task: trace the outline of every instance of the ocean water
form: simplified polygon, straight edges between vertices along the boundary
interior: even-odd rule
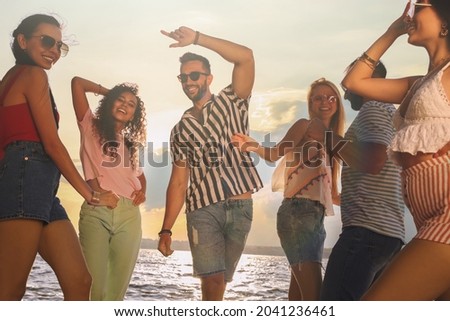
[[[168,258],[161,255],[157,250],[149,249],[141,249],[135,269],[125,300],[142,301],[196,301],[201,299],[200,280],[192,276],[192,266],[191,255],[189,251],[176,251]],[[262,301],[279,301],[287,300],[287,295],[290,277],[288,262],[284,256],[249,255],[243,254],[235,273],[234,280],[228,284],[224,299],[228,301],[243,301],[247,300]],[[28,301],[49,300],[62,300],[63,296],[56,278],[53,272],[46,263],[38,255],[33,267],[28,280],[26,293],[23,299]]]

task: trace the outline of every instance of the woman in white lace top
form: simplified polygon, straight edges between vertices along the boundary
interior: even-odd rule
[[[417,228],[417,235],[405,247],[363,298],[369,300],[450,300],[450,117],[450,39],[449,29],[450,17],[450,2],[446,0],[423,0],[409,2],[403,14],[361,55],[359,61],[343,80],[342,84],[351,91],[372,99],[400,104],[394,119],[397,132],[388,150],[391,157],[403,167],[403,185],[405,202],[412,214]],[[407,33],[409,44],[425,48],[429,56],[428,74],[421,76],[415,76],[396,79],[374,79],[370,77],[379,59],[399,37]]]

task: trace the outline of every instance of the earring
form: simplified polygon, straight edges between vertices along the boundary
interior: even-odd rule
[[[440,34],[441,37],[446,37],[448,35],[449,31],[447,25],[447,23],[443,23],[445,24],[442,24]]]

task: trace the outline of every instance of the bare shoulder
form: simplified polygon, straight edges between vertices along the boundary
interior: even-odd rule
[[[291,126],[286,134],[285,138],[293,139],[291,138],[294,137],[303,136],[307,129],[309,122],[309,120],[302,118],[300,119],[299,119]]]
[[[442,80],[442,84],[444,88],[450,88],[450,67],[448,68],[447,68],[443,71]]]
[[[15,65],[7,72],[3,78],[0,90],[3,90],[7,83],[10,83],[14,78],[14,83],[8,92],[8,96],[5,101],[6,104],[16,104],[25,102],[31,95],[44,89],[48,89],[48,80],[47,75],[43,69],[37,66],[21,65]]]
[[[450,68],[446,68],[443,73],[441,81],[443,87],[446,94],[449,99],[450,97]]]
[[[25,66],[23,72],[23,76],[30,81],[36,82],[46,82],[48,81],[48,77],[46,72],[42,68],[35,66]]]
[[[48,91],[49,86],[47,73],[41,68],[36,66],[26,66],[21,75],[20,80],[21,84],[24,89],[23,89],[27,96],[37,94],[41,94]]]
[[[306,129],[308,126],[310,121],[308,119],[302,118],[300,119],[299,119],[293,124],[291,128],[297,130]]]

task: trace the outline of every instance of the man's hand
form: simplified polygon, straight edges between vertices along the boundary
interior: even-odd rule
[[[196,38],[196,31],[184,26],[182,26],[177,29],[171,32],[166,32],[168,31],[161,30],[161,33],[166,36],[175,40],[177,42],[170,44],[169,48],[184,47],[193,44]]]
[[[171,235],[167,233],[162,233],[164,234],[161,234],[159,239],[158,250],[166,257],[170,256],[174,251],[171,248]]]

